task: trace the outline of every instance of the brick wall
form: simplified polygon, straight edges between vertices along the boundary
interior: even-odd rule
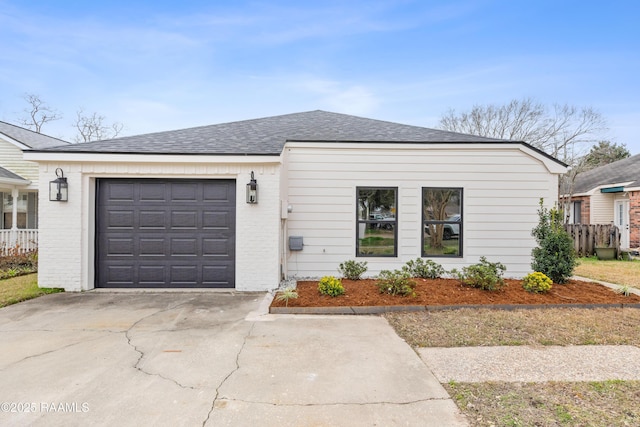
[[[236,289],[244,291],[263,291],[277,288],[280,280],[280,165],[268,164],[215,164],[216,157],[212,157],[208,162],[202,160],[197,164],[101,162],[80,164],[41,164],[40,169],[39,204],[40,210],[39,249],[39,287],[61,287],[68,291],[88,290],[94,288],[94,245],[95,215],[94,210],[95,177],[134,178],[156,177],[210,179],[236,179]],[[48,182],[55,177],[55,167],[62,167],[69,184],[69,202],[52,202],[48,200]],[[259,190],[258,204],[250,205],[245,202],[246,183],[250,180],[250,172],[254,170]]]
[[[640,191],[634,191],[629,194],[630,202],[630,209],[629,213],[630,225],[630,248],[640,248]]]

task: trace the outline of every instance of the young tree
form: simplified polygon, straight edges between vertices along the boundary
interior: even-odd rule
[[[25,116],[18,118],[18,124],[38,133],[42,133],[42,127],[49,122],[61,119],[62,115],[53,109],[41,99],[39,95],[26,93],[23,98],[29,106],[23,110]]]
[[[105,117],[95,112],[89,115],[85,114],[83,108],[77,111],[76,121],[73,126],[77,129],[78,133],[74,138],[74,142],[88,142],[114,138],[119,135],[123,128],[123,124],[116,122],[109,124],[105,124]]]
[[[555,104],[550,108],[529,98],[520,100],[514,100],[504,105],[476,105],[469,112],[457,113],[452,109],[440,119],[439,127],[446,130],[494,138],[525,142],[567,163],[571,164],[583,154],[585,145],[593,143],[597,135],[606,129],[606,124],[601,114],[589,107],[579,107]]]

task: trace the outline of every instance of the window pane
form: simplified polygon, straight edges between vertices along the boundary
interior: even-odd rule
[[[423,214],[424,222],[423,245],[423,256],[461,256],[462,216],[462,188],[423,188]]]
[[[396,208],[396,200],[397,190],[393,188],[357,188],[358,231],[357,256],[396,256],[396,231],[397,227]]]

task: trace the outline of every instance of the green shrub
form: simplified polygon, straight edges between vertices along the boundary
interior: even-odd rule
[[[455,269],[451,270],[452,275],[460,280],[464,284],[471,287],[478,288],[491,291],[498,290],[505,286],[505,283],[502,277],[503,273],[506,271],[506,267],[501,263],[498,262],[494,263],[490,262],[483,256],[478,264],[474,264],[466,267],[463,267],[461,272]]]
[[[408,272],[412,277],[416,277],[428,279],[436,279],[440,277],[445,274],[444,268],[439,264],[431,260],[425,260],[421,258],[417,258],[416,260],[411,260],[406,263],[402,268],[402,270]]]
[[[525,290],[532,293],[545,293],[549,291],[552,286],[552,280],[543,273],[539,272],[534,272],[525,276],[522,281],[522,285]]]
[[[539,221],[538,225],[532,230],[532,234],[538,243],[538,247],[534,248],[532,252],[533,260],[531,266],[534,271],[542,272],[556,283],[560,284],[565,283],[570,278],[577,263],[573,240],[564,229],[560,213],[555,209],[547,210],[543,205],[543,201],[541,198],[540,203],[540,207],[538,211]]]
[[[340,279],[338,279],[333,276],[326,276],[321,278],[318,285],[318,290],[322,295],[326,295],[334,297],[344,294],[345,292],[344,288]]]
[[[376,284],[380,292],[381,293],[385,293],[393,295],[399,295],[406,296],[410,295],[414,296],[416,283],[411,279],[411,275],[406,271],[398,270],[391,271],[387,270],[382,270],[379,275]]]
[[[358,262],[354,260],[349,260],[340,264],[338,270],[345,278],[352,280],[359,280],[363,273],[367,272],[367,261]]]

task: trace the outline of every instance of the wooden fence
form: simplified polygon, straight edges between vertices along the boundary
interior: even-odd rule
[[[610,224],[565,224],[564,228],[574,240],[574,247],[578,256],[590,256],[595,255],[595,247],[598,246],[612,247],[616,248],[616,253],[620,256],[620,233],[617,226]]]

